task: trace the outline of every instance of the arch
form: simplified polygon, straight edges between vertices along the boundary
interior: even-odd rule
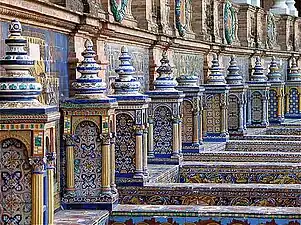
[[[270,90],[269,93],[269,106],[268,111],[269,119],[277,119],[278,115],[278,103],[279,105],[277,98],[277,92],[274,90]]]
[[[98,197],[101,193],[101,187],[102,155],[101,148],[100,131],[98,127],[94,122],[87,120],[80,122],[75,131],[74,148],[74,155],[75,193],[77,197]]]
[[[4,141],[5,139],[9,139],[11,138],[16,139],[23,143],[25,145],[28,157],[29,156],[31,156],[31,137],[28,135],[24,135],[24,133],[23,132],[13,131],[9,131],[7,132],[2,132],[5,134],[0,136],[0,142]]]
[[[72,127],[72,133],[75,134],[75,132],[79,125],[80,124],[83,122],[88,122],[88,121],[95,124],[95,126],[99,129],[97,130],[101,131],[101,129],[99,125],[98,126],[99,122],[99,121],[94,120],[91,118],[81,118],[73,122]]]
[[[116,171],[117,178],[119,174],[133,174],[135,171],[135,154],[136,156],[135,150],[136,152],[135,131],[134,127],[135,125],[135,121],[133,117],[128,113],[125,113],[121,112],[123,113],[118,113],[116,116],[116,141],[115,145],[116,163],[115,167]]]
[[[172,117],[172,111],[169,107],[162,105],[158,106],[154,109],[154,150],[155,154],[171,154],[172,152],[173,133],[172,128],[173,130]]]
[[[28,158],[27,151],[25,144],[21,141],[17,139],[13,138],[7,138],[0,141],[0,186],[1,190],[0,201],[0,222],[3,222],[5,224],[31,224],[31,168],[28,162]]]
[[[228,110],[228,129],[233,131],[237,131],[239,128],[239,118],[243,115],[240,115],[239,103],[239,99],[236,95],[230,94],[228,98],[229,103]]]
[[[256,91],[252,93],[251,98],[251,119],[252,123],[261,123],[263,119],[263,101],[262,97],[263,97],[261,93],[257,91]]]
[[[182,139],[183,143],[192,143],[193,141],[193,135],[194,125],[193,121],[194,117],[194,113],[193,106],[192,102],[188,100],[184,100],[182,104],[183,114],[182,135]]]

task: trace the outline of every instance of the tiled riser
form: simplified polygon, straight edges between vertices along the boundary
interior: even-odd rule
[[[301,184],[301,167],[277,167],[276,166],[272,167],[267,166],[265,167],[257,167],[255,166],[247,168],[249,166],[242,166],[238,167],[230,166],[208,166],[196,167],[191,166],[187,167],[181,168],[180,177],[180,182],[183,183],[241,183],[251,183],[274,184]]]
[[[127,187],[126,189],[119,189],[120,197],[119,203],[124,204],[139,204],[143,205],[147,204],[154,205],[189,205],[232,206],[237,206],[241,205],[248,206],[288,207],[301,207],[301,185],[273,185],[273,188],[266,185],[260,186],[258,184],[252,185],[222,184],[224,185],[216,184],[212,185],[204,184],[203,185],[197,184],[161,184],[159,185],[154,185],[141,188],[134,187],[134,188]]]
[[[247,135],[243,137],[236,137],[235,139],[251,140],[256,141],[256,140],[275,141],[301,141],[301,137],[299,134],[299,136],[295,134],[289,135],[285,135],[278,134],[280,135]]]
[[[232,224],[239,225],[258,225],[262,224],[279,225],[289,224],[296,225],[300,225],[300,220],[296,219],[281,219],[275,218],[265,219],[242,217],[235,217],[231,216],[227,217],[188,217],[184,216],[180,217],[176,217],[172,216],[173,217],[159,216],[149,217],[145,216],[145,217],[140,216],[135,217],[121,216],[112,216],[110,220],[109,225],[133,225],[137,224],[150,225],[164,225],[162,224],[188,225],[234,225]]]

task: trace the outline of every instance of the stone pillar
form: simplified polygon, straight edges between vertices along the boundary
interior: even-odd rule
[[[148,176],[148,169],[147,165],[148,165],[147,161],[148,153],[148,129],[146,126],[143,130],[143,156],[144,154],[143,159],[143,171],[146,176]]]
[[[177,118],[176,117],[173,121],[173,136],[172,155],[174,157],[178,157],[179,153],[179,119]]]
[[[72,137],[73,136],[69,135],[65,137],[66,149],[66,188],[66,193],[69,194],[73,195],[75,189],[74,176],[74,150]]]
[[[45,158],[33,157],[29,159],[29,163],[30,163],[33,169],[32,180],[32,218],[31,223],[35,225],[38,225],[43,224],[44,206],[44,184],[43,180],[45,171],[45,162],[46,162]]]
[[[136,135],[135,133],[136,139],[136,160],[135,158],[136,169],[135,173],[134,178],[143,178],[144,174],[143,176],[143,131],[141,127],[137,127],[136,130]]]
[[[289,14],[289,9],[287,3],[286,5],[286,0],[275,0],[275,2],[273,6],[271,7],[270,11],[275,14],[285,14],[285,15]]]
[[[152,118],[149,118],[148,120],[149,124],[148,131],[148,156],[149,158],[153,158],[154,156],[154,149],[153,134],[153,124],[154,122]]]
[[[48,223],[49,225],[53,225],[54,223],[54,183],[54,174],[55,166],[56,154],[54,153],[48,153],[47,156],[47,169],[48,187]]]
[[[117,193],[116,185],[115,180],[115,162],[116,164],[115,155],[115,133],[112,135],[114,135],[111,139],[111,189],[113,193]]]
[[[286,3],[288,7],[289,11],[289,15],[293,16],[298,17],[298,11],[295,6],[296,1],[294,0],[286,0]]]
[[[111,177],[110,179],[111,171],[111,164],[110,145],[110,139],[109,134],[102,134],[102,148],[101,146],[102,152],[102,182],[101,186],[103,194],[104,193],[111,193],[111,186],[110,188],[111,182]]]

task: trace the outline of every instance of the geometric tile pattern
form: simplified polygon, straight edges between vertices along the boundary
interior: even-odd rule
[[[299,101],[300,101],[299,97],[298,93],[299,94],[297,89],[293,88],[290,90],[289,97],[289,113],[292,114],[299,114],[300,110],[299,107]]]
[[[172,152],[172,137],[173,139],[172,131],[173,127],[172,120],[172,115],[171,111],[168,107],[164,106],[160,106],[155,109],[154,116],[154,148],[155,154],[171,154]]]
[[[101,141],[99,135],[100,132],[96,124],[90,121],[82,121],[77,127],[75,131],[75,135],[74,158],[75,190],[76,196],[81,197],[98,197],[101,193],[101,176],[102,166]]]
[[[133,174],[135,171],[135,150],[136,146],[135,135],[134,122],[133,118],[129,115],[124,113],[121,113],[116,115],[116,142],[115,146],[116,162],[116,173],[119,174]]]
[[[31,224],[31,169],[28,163],[28,159],[26,155],[27,151],[25,145],[17,139],[6,139],[0,143],[0,185],[1,189],[0,196],[0,224],[12,224],[16,225],[27,224]]]
[[[193,106],[189,101],[185,100],[184,100],[182,105],[183,109],[183,124],[182,135],[182,139],[183,143],[192,143],[193,139]]]
[[[206,106],[207,106],[206,110],[207,128],[207,132],[210,133],[220,133],[221,129],[220,122],[221,124],[221,120],[220,101],[220,96],[219,94],[215,94],[215,95],[208,96],[206,100]]]
[[[231,130],[237,130],[239,127],[239,115],[240,117],[239,110],[239,100],[237,96],[233,95],[229,95],[229,99],[228,114],[228,129]]]
[[[277,92],[274,90],[270,90],[269,93],[269,109],[268,116],[269,114],[269,119],[277,119],[278,115],[278,107]]]
[[[259,92],[255,91],[257,92],[253,92],[251,98],[251,102],[252,112],[251,116],[253,124],[254,123],[260,123],[262,122],[263,114],[263,105],[262,96]]]

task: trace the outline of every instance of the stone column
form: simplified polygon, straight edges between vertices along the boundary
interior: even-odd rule
[[[271,7],[270,11],[275,14],[285,14],[285,15],[289,14],[289,9],[287,3],[286,5],[286,0],[275,0],[275,2],[273,6]]]
[[[148,128],[146,128],[148,127],[144,128],[143,133],[143,171],[145,176],[148,176],[148,168],[147,163],[148,151],[147,146],[148,148]]]
[[[113,193],[117,193],[117,191],[115,181],[115,162],[116,164],[115,159],[115,133],[113,133],[113,137],[111,139],[111,147],[110,145],[111,149],[111,189]]]
[[[199,134],[203,132],[202,131],[201,122],[199,125],[199,112],[197,112],[197,109],[194,109],[193,126],[193,144],[199,144],[200,142],[199,138]],[[200,129],[200,133],[199,131]]]
[[[141,127],[137,127],[136,130],[136,135],[135,133],[136,139],[136,169],[135,173],[134,178],[142,178],[143,176],[143,159],[142,161],[143,153],[143,131]]]
[[[154,124],[153,124],[154,122],[152,118],[149,118],[148,121],[149,121],[148,134],[148,156],[149,158],[153,158],[154,156],[154,149],[153,134],[153,128]]]
[[[239,130],[243,131],[244,129],[244,119],[242,118],[246,118],[243,116],[245,115],[244,112],[244,102],[242,98],[239,102],[239,110],[240,114],[239,119]]]
[[[268,97],[268,91],[265,95],[264,97],[263,95],[263,119],[262,123],[268,125],[268,107],[267,109],[268,103],[267,105]]]
[[[295,2],[296,4],[295,0],[286,0],[286,3],[288,7],[289,11],[289,15],[293,16],[298,17],[298,11],[295,6]]]
[[[173,140],[172,151],[173,149],[172,156],[174,157],[178,157],[179,155],[179,128],[178,129],[179,125],[178,118],[174,118],[173,121]]]
[[[48,187],[48,223],[49,225],[53,225],[54,223],[54,183],[54,174],[55,166],[56,154],[53,152],[47,154],[47,169]]]
[[[182,152],[182,119],[179,119],[178,124],[178,151],[180,155]]]
[[[31,223],[37,225],[43,224],[43,220],[44,202],[44,184],[43,180],[44,176],[46,159],[44,158],[37,157],[33,157],[29,159],[30,166],[31,165],[33,170],[32,179],[32,219]]]
[[[73,194],[75,189],[74,174],[74,154],[73,139],[71,135],[67,135],[65,136],[66,150],[66,162],[67,166],[66,170],[66,190],[67,194]]]
[[[226,134],[227,132],[227,113],[226,104],[225,100],[222,100],[221,105],[221,134]]]
[[[102,182],[101,186],[102,188],[102,192],[105,194],[110,194],[111,192],[111,186],[110,188],[111,182],[110,176],[111,174],[111,164],[110,143],[110,139],[109,134],[105,133],[107,134],[101,134],[102,140]]]

